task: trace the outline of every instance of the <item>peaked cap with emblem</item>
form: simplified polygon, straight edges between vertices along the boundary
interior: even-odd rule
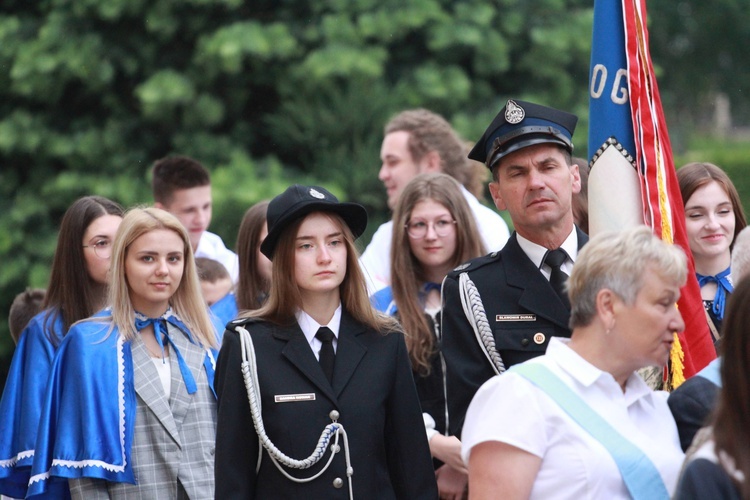
[[[470,159],[485,163],[491,170],[499,160],[508,154],[528,146],[544,143],[559,144],[572,153],[573,149],[572,138],[578,118],[572,114],[552,108],[518,100],[508,100],[468,155]]]
[[[267,211],[268,234],[261,245],[260,250],[267,257],[272,260],[279,239],[284,230],[295,221],[313,212],[321,211],[334,213],[341,216],[356,238],[363,233],[367,225],[367,213],[364,207],[356,203],[339,202],[337,198],[324,188],[316,186],[305,186],[297,184],[291,186],[283,193],[275,197],[269,204]]]

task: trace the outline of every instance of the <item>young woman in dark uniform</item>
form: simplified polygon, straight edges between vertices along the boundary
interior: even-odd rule
[[[226,331],[217,365],[216,384],[219,405],[215,470],[217,499],[238,498],[401,498],[406,499],[437,498],[436,484],[406,346],[393,320],[377,314],[370,306],[363,276],[358,266],[354,240],[366,229],[366,209],[355,203],[341,203],[324,188],[294,185],[272,200],[268,209],[268,234],[260,250],[273,261],[272,284],[266,305],[233,323],[235,328]]]

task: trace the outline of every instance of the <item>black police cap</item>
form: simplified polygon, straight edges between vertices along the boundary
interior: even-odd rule
[[[508,154],[528,146],[544,143],[559,144],[572,153],[573,149],[572,138],[578,118],[572,114],[552,108],[519,100],[508,100],[469,154],[469,158],[486,164],[488,168],[492,169],[500,159]]]
[[[297,184],[291,186],[283,193],[275,197],[269,204],[267,211],[267,219],[268,233],[260,248],[261,252],[267,257],[272,260],[279,238],[286,228],[295,221],[313,212],[321,211],[334,213],[341,216],[356,238],[363,233],[367,225],[367,213],[365,208],[361,205],[354,203],[339,202],[337,198],[324,188],[317,186],[305,186]]]

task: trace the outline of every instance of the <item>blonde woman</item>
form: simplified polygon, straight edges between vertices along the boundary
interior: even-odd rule
[[[111,310],[73,325],[56,356],[43,411],[28,494],[55,493],[55,488],[69,480],[72,498],[210,498],[213,493],[213,452],[215,435],[216,399],[212,389],[215,359],[216,335],[201,295],[192,249],[186,230],[174,216],[157,208],[135,208],[127,213],[117,233],[113,250],[109,299]]]
[[[686,256],[679,248],[659,240],[645,225],[615,233],[602,233],[591,239],[579,255],[567,284],[571,305],[571,339],[553,337],[545,355],[517,365],[487,381],[477,392],[468,409],[462,435],[464,458],[469,467],[469,487],[474,499],[537,499],[560,498],[593,499],[666,499],[674,492],[683,456],[676,427],[667,405],[667,392],[651,390],[636,371],[643,367],[666,365],[675,335],[685,328],[676,303],[687,276]]]

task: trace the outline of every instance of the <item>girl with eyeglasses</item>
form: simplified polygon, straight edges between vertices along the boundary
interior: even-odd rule
[[[122,219],[123,209],[119,204],[99,196],[87,196],[77,200],[67,209],[62,220],[42,312],[34,316],[22,333],[14,354],[9,374],[0,404],[0,493],[17,499],[25,496],[34,454],[42,401],[55,352],[72,324],[94,314],[105,305],[112,242]]]
[[[438,346],[441,303],[440,286],[446,274],[461,263],[486,253],[473,214],[461,193],[458,183],[450,176],[443,174],[421,174],[414,178],[405,188],[394,211],[394,228],[391,249],[391,268],[392,284],[374,294],[371,299],[376,309],[397,317],[404,329],[407,347],[421,404],[441,498],[463,498],[466,492],[467,478],[466,469],[460,457],[460,441],[454,436],[447,436],[447,413],[444,388],[443,363]]]

